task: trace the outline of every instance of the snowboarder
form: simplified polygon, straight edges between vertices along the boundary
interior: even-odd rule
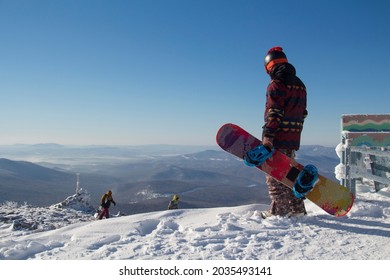
[[[303,128],[304,120],[307,115],[306,104],[306,88],[304,84],[296,75],[296,71],[293,65],[289,63],[287,58],[281,47],[274,47],[270,49],[265,57],[264,64],[266,73],[270,76],[271,80],[267,88],[266,97],[266,103],[264,115],[264,121],[262,141],[264,146],[270,149],[275,148],[292,158],[295,158],[295,152],[299,149],[301,134]],[[306,215],[305,205],[303,199],[297,198],[292,191],[270,176],[266,176],[266,181],[271,201],[270,210],[262,212],[261,217],[266,218],[274,215],[287,216],[301,216]]]
[[[111,189],[104,194],[102,196],[100,202],[101,208],[102,206],[102,210],[100,213],[98,217],[100,221],[104,216],[107,218],[109,218],[109,208],[112,202],[113,203],[115,207],[116,203],[113,199]]]
[[[168,206],[168,209],[178,209],[179,199],[179,197],[176,193],[173,197],[173,198],[170,202]]]

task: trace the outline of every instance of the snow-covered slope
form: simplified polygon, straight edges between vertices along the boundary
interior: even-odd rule
[[[237,207],[202,209],[191,209],[154,212],[101,220],[93,220],[70,224],[65,222],[63,227],[52,230],[16,230],[9,223],[3,222],[0,227],[0,259],[85,259],[89,260],[93,259],[106,260],[110,259],[157,260],[197,260],[201,259],[214,260],[230,260],[234,259],[247,260],[261,259],[266,260],[302,260],[315,259],[319,260],[350,259],[371,260],[390,259],[390,188],[383,189],[380,193],[370,193],[367,187],[361,185],[354,207],[346,217],[336,218],[328,215],[316,206],[307,201],[308,216],[293,219],[274,217],[263,221],[259,216],[259,211],[269,208],[265,205],[249,205]],[[47,211],[41,211],[39,216],[52,215]],[[49,223],[50,216],[44,222]],[[19,216],[26,213],[19,212]]]

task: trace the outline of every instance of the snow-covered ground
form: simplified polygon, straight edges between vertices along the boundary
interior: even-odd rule
[[[94,220],[85,215],[71,213],[80,223],[70,219],[68,210],[63,209],[63,224],[59,225],[60,210],[55,210],[55,216],[52,207],[42,209],[34,215],[45,219],[42,225],[55,224],[57,228],[36,226],[31,229],[15,228],[15,223],[0,222],[0,259],[79,260],[201,260],[367,260],[390,260],[390,188],[386,188],[377,193],[369,192],[370,187],[360,186],[355,204],[347,217],[335,218],[327,214],[310,202],[306,202],[308,216],[292,219],[277,217],[264,220],[259,217],[259,211],[267,209],[268,205],[250,205],[235,207],[204,209],[188,209],[147,213],[101,220]],[[18,215],[23,216],[30,215],[31,209],[21,206]]]
[[[220,208],[171,210],[111,218],[106,220],[95,220],[88,205],[88,194],[83,192],[67,198],[61,203],[45,208],[33,208],[27,205],[18,206],[8,202],[0,206],[0,270],[4,279],[22,278],[47,280],[58,279],[91,279],[95,278],[120,279],[127,276],[138,279],[167,279],[177,275],[183,279],[211,279],[217,277],[225,279],[251,279],[265,276],[269,279],[287,279],[294,275],[302,280],[313,279],[313,274],[332,275],[341,278],[363,278],[385,275],[390,258],[390,188],[383,189],[378,193],[371,192],[372,187],[360,186],[355,204],[347,217],[335,218],[327,214],[310,202],[306,202],[308,216],[297,218],[274,217],[266,220],[259,218],[259,210],[268,209],[268,205],[250,205]],[[193,274],[184,276],[185,271]],[[48,262],[41,260],[58,260]]]

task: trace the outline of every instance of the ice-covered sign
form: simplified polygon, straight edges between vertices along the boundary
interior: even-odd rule
[[[390,114],[381,114],[377,115],[342,115],[342,136],[345,144],[349,146],[358,146],[381,147],[386,147],[390,146]]]
[[[341,120],[342,140],[342,151],[340,154],[341,164],[336,168],[337,178],[342,179],[342,184],[346,186],[352,191],[354,191],[355,179],[363,178],[375,181],[375,189],[380,190],[380,184],[390,185],[390,114],[363,114],[361,115],[343,115]]]

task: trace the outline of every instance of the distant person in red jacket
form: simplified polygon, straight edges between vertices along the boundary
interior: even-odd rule
[[[296,71],[293,65],[289,64],[286,56],[281,47],[274,47],[270,49],[265,57],[264,63],[265,69],[271,80],[267,88],[266,97],[266,103],[264,115],[264,121],[262,141],[264,146],[277,149],[291,158],[295,158],[295,152],[299,149],[301,134],[303,128],[304,120],[307,115],[306,104],[306,88],[304,84],[296,75]],[[266,218],[274,215],[287,216],[300,216],[306,214],[305,206],[303,200],[294,196],[292,190],[288,188],[270,176],[266,176],[266,181],[268,188],[271,201],[270,210],[262,212],[261,217]]]
[[[115,206],[116,204],[116,203],[113,199],[111,190],[110,190],[106,192],[108,193],[103,194],[103,195],[101,198],[100,204],[102,208],[102,210],[97,218],[102,219],[104,215],[107,218],[109,218],[109,208],[112,202]]]

